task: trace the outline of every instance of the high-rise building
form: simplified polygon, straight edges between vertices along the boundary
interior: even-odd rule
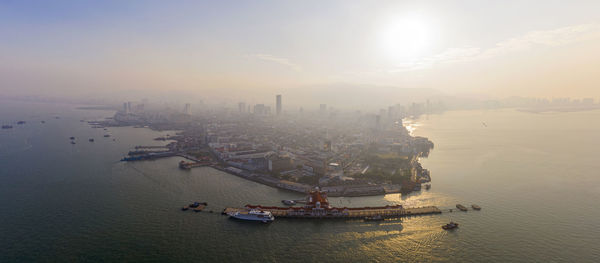
[[[254,105],[254,114],[257,115],[262,115],[266,114],[266,112],[265,108],[266,108],[264,104],[258,104]]]
[[[127,102],[124,102],[123,105],[123,111],[126,115],[128,112]]]
[[[191,115],[191,107],[190,103],[186,103],[184,107],[184,114]]]
[[[127,113],[131,113],[131,102],[127,102]]]
[[[244,102],[239,102],[238,105],[238,110],[240,114],[244,113],[246,109],[245,104]]]
[[[327,105],[325,104],[320,104],[320,106],[319,110],[321,114],[325,114],[327,110]]]
[[[279,93],[279,95],[276,95],[276,115],[281,115],[282,109],[282,97]]]

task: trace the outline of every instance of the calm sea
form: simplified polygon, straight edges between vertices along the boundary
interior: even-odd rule
[[[600,262],[600,212],[597,208],[600,196],[600,111],[544,114],[523,113],[513,110],[479,111],[458,111],[424,117],[409,124],[414,134],[429,137],[436,145],[428,159],[422,159],[423,166],[431,170],[433,181],[431,190],[404,196],[396,195],[356,198],[331,198],[331,204],[342,206],[401,204],[408,206],[436,205],[446,210],[458,203],[481,205],[482,211],[455,212],[374,223],[358,221],[294,220],[277,219],[273,224],[257,224],[230,220],[219,214],[224,207],[251,204],[279,205],[281,199],[301,198],[296,194],[271,188],[208,168],[183,171],[177,168],[178,158],[128,163],[118,161],[134,145],[162,145],[152,138],[169,133],[129,127],[94,129],[80,120],[102,119],[114,113],[109,111],[77,110],[75,106],[37,103],[21,103],[2,101],[0,107],[0,124],[23,120],[28,122],[11,130],[0,130],[0,262],[60,261],[104,261],[289,262],[334,261],[383,262],[421,261],[472,262]],[[193,201],[206,201],[213,213],[181,212],[179,207]],[[439,227],[450,220],[458,221],[461,225],[456,231],[444,231]],[[69,144],[69,136],[76,137],[76,145]]]

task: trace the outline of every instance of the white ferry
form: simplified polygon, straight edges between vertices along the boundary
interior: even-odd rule
[[[260,221],[264,223],[271,222],[275,220],[275,219],[271,212],[267,211],[263,211],[255,209],[251,209],[253,210],[243,211],[239,211],[233,212],[228,214],[230,217],[242,220],[256,221]]]

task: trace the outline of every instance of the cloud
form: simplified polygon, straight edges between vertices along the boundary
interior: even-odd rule
[[[250,54],[252,55],[247,55],[247,57],[276,63],[290,68],[295,71],[300,71],[303,69],[297,64],[293,63],[289,60],[285,58],[282,58],[267,54]]]
[[[583,24],[581,25],[568,26],[552,30],[538,31],[533,31],[520,36],[504,40],[499,42],[493,46],[485,49],[476,47],[449,48],[438,54],[402,64],[393,69],[387,71],[393,73],[415,70],[430,68],[436,65],[458,63],[493,58],[517,52],[527,51],[535,48],[548,47],[556,47],[581,42],[600,37],[600,24]]]

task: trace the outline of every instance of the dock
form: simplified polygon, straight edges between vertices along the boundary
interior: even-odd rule
[[[135,146],[135,149],[153,149],[168,148],[167,146],[144,146],[138,145],[140,146]]]
[[[297,210],[292,208],[276,208],[268,207],[260,208],[260,210],[271,212],[275,217],[286,218],[311,218],[315,219],[317,218],[321,219],[336,218],[348,218],[346,219],[380,216],[386,218],[395,218],[418,215],[439,214],[443,212],[436,206],[428,206],[424,207],[404,208],[387,207],[389,208],[374,208],[372,209],[367,207],[363,208],[332,208],[332,211],[337,210],[338,212],[322,214],[307,214],[297,213]],[[246,208],[237,208],[229,207],[224,209],[222,213],[225,214],[241,211],[246,211],[250,209]]]

